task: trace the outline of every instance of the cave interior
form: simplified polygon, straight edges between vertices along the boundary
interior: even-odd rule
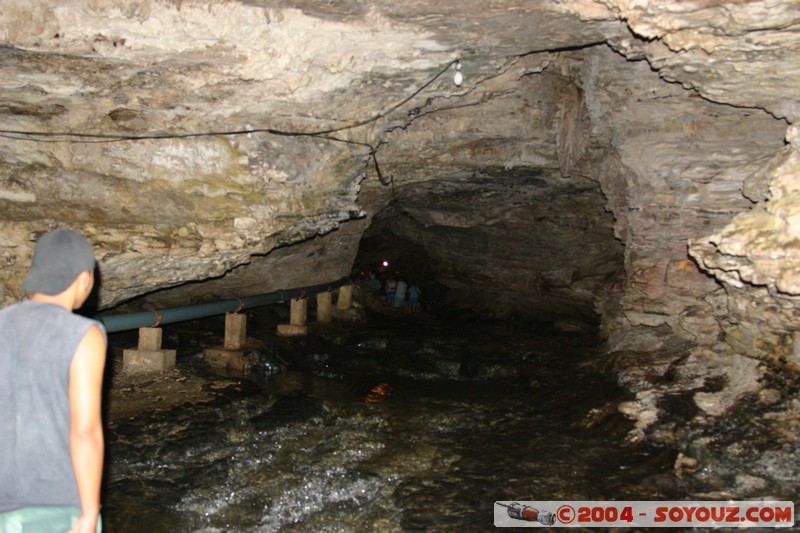
[[[550,2],[379,1],[96,1],[12,0],[0,12],[0,258],[0,300],[5,306],[24,297],[21,287],[37,236],[63,224],[84,233],[96,248],[102,280],[96,305],[102,313],[236,297],[331,281],[389,259],[397,273],[420,285],[431,311],[458,316],[547,321],[566,328],[595,327],[606,343],[611,366],[638,399],[623,410],[637,422],[637,436],[653,435],[654,402],[706,379],[727,383],[719,392],[698,392],[694,400],[707,417],[721,416],[746,398],[797,419],[796,380],[800,366],[797,336],[800,307],[800,91],[800,21],[797,1],[682,1],[569,0]],[[796,445],[796,428],[780,435]]]

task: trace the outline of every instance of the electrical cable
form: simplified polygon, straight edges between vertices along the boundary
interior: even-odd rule
[[[387,181],[383,175],[378,164],[376,153],[377,148],[371,152],[371,155],[378,178],[382,185],[386,186],[393,183],[393,178],[391,175]]]
[[[330,135],[374,123],[400,108],[417,96],[444,74],[455,64],[460,64],[460,56],[449,63],[439,72],[407,97],[389,108],[371,117],[342,126],[328,129],[304,132],[300,131],[289,131],[272,128],[262,128],[242,130],[172,134],[123,135],[68,132],[38,132],[0,129],[0,137],[15,140],[45,143],[53,143],[68,142],[89,144],[149,140],[178,139],[186,139],[217,136],[232,136],[259,133],[264,133],[277,136],[312,137],[361,146],[369,148],[371,157],[380,183],[385,186],[392,185],[392,191],[394,196],[394,179],[390,176],[387,180],[382,173],[378,164],[376,153],[380,145],[374,146],[370,143],[339,138]]]
[[[368,143],[348,140],[329,136],[332,134],[360,127],[377,121],[393,112],[417,96],[450,69],[460,59],[455,59],[439,72],[407,97],[389,108],[371,117],[341,126],[327,129],[311,131],[290,131],[271,128],[261,128],[242,130],[212,131],[191,133],[128,135],[67,132],[42,132],[0,129],[0,137],[18,140],[37,142],[67,142],[67,139],[52,139],[56,137],[66,137],[77,143],[98,143],[149,140],[176,139],[183,139],[216,136],[232,136],[259,133],[264,133],[278,136],[317,137],[339,142],[354,144],[369,147],[373,150],[377,149]]]

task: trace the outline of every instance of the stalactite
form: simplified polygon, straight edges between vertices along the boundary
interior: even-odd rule
[[[573,168],[583,155],[585,151],[585,145],[583,135],[586,115],[585,111],[583,91],[574,84],[570,83],[565,89],[561,105],[561,118],[557,141],[559,162],[562,175],[568,176]]]

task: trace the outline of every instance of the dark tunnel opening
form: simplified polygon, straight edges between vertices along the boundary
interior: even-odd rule
[[[423,246],[399,236],[384,228],[380,232],[366,236],[360,242],[353,270],[353,278],[367,281],[364,285],[377,292],[380,297],[384,297],[386,293],[386,284],[389,279],[402,280],[409,286],[413,285],[419,288],[420,292],[419,300],[420,310],[427,312],[436,313],[441,309],[440,305],[447,300],[448,288],[437,281],[436,264]]]
[[[396,197],[375,216],[361,238],[353,267],[354,274],[378,276],[383,283],[389,275],[413,281],[423,289],[426,309],[443,317],[501,318],[542,322],[576,321],[597,327],[624,271],[624,246],[614,235],[614,218],[605,206],[606,198],[597,183],[578,177],[565,178],[557,172],[534,169],[484,169],[469,180],[455,181],[441,180],[398,187]]]

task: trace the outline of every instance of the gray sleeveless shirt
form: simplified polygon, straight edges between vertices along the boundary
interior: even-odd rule
[[[69,397],[69,383],[70,365],[78,345],[91,326],[100,324],[56,305],[26,300],[0,310],[0,512],[22,507],[54,505],[80,505],[70,454],[69,437],[70,418]]]

